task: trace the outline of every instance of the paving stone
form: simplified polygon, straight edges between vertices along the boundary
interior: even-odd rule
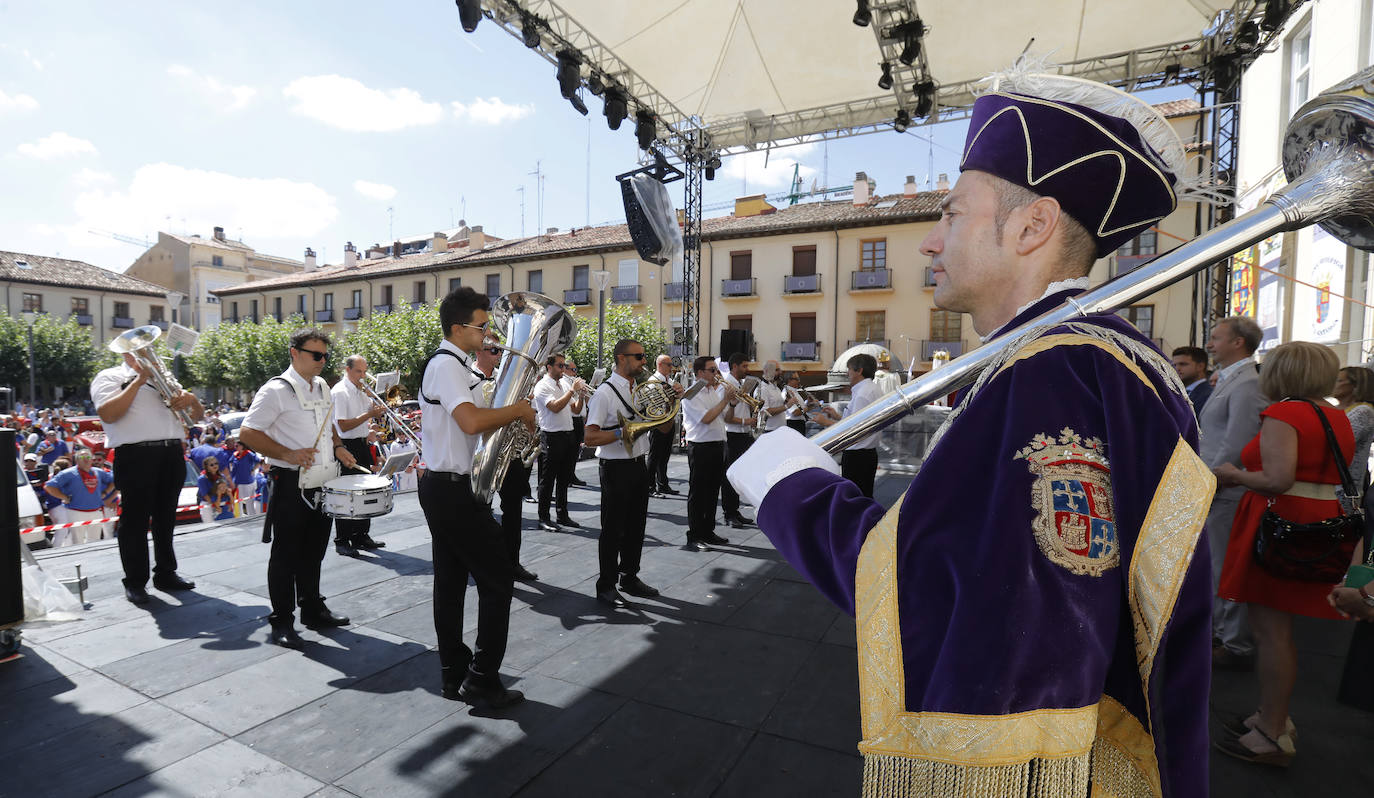
[[[201,798],[249,795],[265,798],[297,798],[318,793],[323,784],[232,740],[225,740],[107,794],[111,798],[181,798],[186,795]]]
[[[732,754],[742,749],[752,734],[747,730],[631,701],[623,706],[568,753],[546,769],[517,794],[520,798],[565,797],[573,784],[579,794],[610,798],[670,795],[685,796],[708,796],[722,783],[735,758]]]
[[[726,621],[727,625],[816,641],[821,639],[839,613],[838,609],[810,585],[776,579],[769,582]]]
[[[146,696],[128,689],[93,671],[83,670],[68,676],[55,678],[5,696],[4,712],[0,714],[0,755],[20,756],[32,744],[50,739],[78,727],[92,722],[104,715],[112,715],[148,701]]]
[[[566,593],[546,597],[534,605],[511,613],[507,647],[503,669],[518,671],[532,667],[554,656],[577,640],[586,636],[595,628],[601,614],[599,605],[593,597]]]
[[[427,600],[410,608],[370,622],[368,627],[389,633],[399,637],[417,642],[430,648],[437,647],[437,634],[434,627],[432,600]],[[473,602],[465,602],[465,618],[470,611],[474,627],[476,615],[475,607],[470,610],[467,605]]]
[[[328,683],[337,688],[348,687],[398,663],[424,653],[429,649],[425,645],[365,626],[343,629],[325,629],[302,632],[308,643],[302,653],[306,658],[335,670],[338,675]]]
[[[861,736],[859,706],[857,659],[855,649],[823,644],[815,648],[792,680],[763,725],[764,730],[779,736],[853,755]]]
[[[143,777],[223,740],[222,735],[155,702],[150,701],[119,713],[102,716],[65,733],[25,748],[23,759],[12,760],[6,769],[3,787],[6,795],[62,798],[96,795]]]
[[[804,796],[819,798],[830,796],[849,798],[857,794],[862,774],[862,759],[856,754],[848,755],[761,733],[752,740],[722,786],[712,794],[716,798],[754,798],[758,796]]]
[[[298,653],[289,651],[284,654],[200,683],[163,697],[161,703],[230,736],[235,736],[336,690],[329,683],[340,675],[336,669],[313,661]]]
[[[99,671],[122,684],[150,696],[157,698],[283,654],[286,650],[267,643],[268,626],[265,617],[219,629],[215,634],[190,639],[100,666]]]
[[[723,622],[769,581],[766,571],[771,567],[756,560],[721,553],[703,555],[713,558],[704,566],[676,583],[659,588],[665,601],[676,601],[684,617],[715,622]]]
[[[178,572],[198,580],[221,571],[255,564],[265,569],[270,547],[264,545],[244,546],[208,552],[192,557],[187,557],[178,552]]]
[[[84,666],[54,652],[42,645],[31,643],[26,636],[21,643],[20,657],[0,665],[0,701],[12,694],[29,687],[65,677],[86,670]]]
[[[88,606],[77,620],[53,623],[39,622],[25,625],[25,639],[42,643],[126,621],[157,616],[212,599],[221,599],[238,592],[232,587],[201,581],[194,590],[165,593],[155,590],[149,590],[150,603],[140,606],[127,601],[121,584],[117,595],[93,600],[91,592],[87,593]]]
[[[836,616],[823,638],[823,642],[838,645],[846,646],[852,649],[857,649],[857,631],[855,619],[843,612],[837,611]]]
[[[677,619],[658,618],[647,614],[622,611],[611,615],[606,623],[594,624],[589,634],[562,650],[559,655],[536,665],[531,671],[600,690],[626,696],[634,695],[651,682],[659,679],[665,671],[684,656],[691,646],[692,629]]]
[[[331,597],[328,602],[332,610],[346,615],[356,624],[363,624],[405,609],[431,597],[433,592],[433,575],[417,575],[394,577],[354,590]]]
[[[330,785],[310,795],[309,798],[357,798],[355,794],[342,789],[336,786]]]

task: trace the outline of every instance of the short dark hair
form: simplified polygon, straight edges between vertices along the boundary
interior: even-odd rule
[[[545,366],[552,366],[556,364],[559,358],[563,358],[566,356],[559,354],[554,354],[548,356],[545,362]]]
[[[617,341],[613,349],[613,356],[617,357],[625,354],[630,346],[638,344],[642,346],[640,342],[633,339],[625,338]]]
[[[728,365],[732,368],[738,365],[745,363],[748,359],[744,353],[737,352],[730,355],[728,359]]]
[[[452,326],[468,324],[476,310],[490,310],[490,301],[486,295],[477,293],[472,287],[463,286],[450,291],[440,303],[439,312],[442,336],[446,338],[450,335]]]
[[[332,345],[329,336],[322,330],[316,327],[308,327],[296,330],[292,335],[290,339],[290,346],[298,350],[302,349],[303,345],[313,340],[323,342],[327,348]]]
[[[864,353],[860,353],[850,357],[847,362],[847,368],[851,370],[860,371],[863,377],[867,379],[873,378],[877,369],[877,361],[872,355]]]
[[[1207,369],[1209,358],[1207,353],[1204,348],[1193,346],[1183,346],[1175,349],[1171,352],[1171,357],[1185,356]]]
[[[709,355],[702,355],[695,358],[693,362],[693,373],[701,372],[714,362],[715,359]]]

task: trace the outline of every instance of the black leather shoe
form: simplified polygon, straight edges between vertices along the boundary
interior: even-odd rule
[[[730,527],[734,529],[743,529],[747,528],[747,525],[743,519],[731,517],[727,522]]]
[[[567,515],[563,515],[557,518],[557,523],[562,526],[577,529],[581,529],[582,525]]]
[[[704,542],[713,545],[728,545],[731,541],[721,536],[713,533],[704,538]]]
[[[387,544],[373,539],[369,535],[365,535],[354,544],[356,549],[375,550],[385,548]]]
[[[154,588],[166,592],[181,591],[194,589],[195,585],[193,581],[187,580],[174,573],[162,576],[156,576],[152,579]]]
[[[685,545],[686,550],[696,552],[709,552],[710,550],[709,546],[702,540],[689,539]]]
[[[629,605],[625,599],[618,591],[613,588],[602,590],[598,590],[596,594],[597,600],[602,603],[617,608],[623,608]]]
[[[348,617],[335,614],[326,607],[321,606],[318,610],[308,612],[303,609],[301,615],[302,624],[308,628],[321,628],[340,627],[348,625],[351,621]]]
[[[522,565],[516,564],[514,571],[515,580],[530,582],[536,581],[538,577],[536,573],[530,571]]]
[[[511,706],[524,700],[524,694],[520,691],[508,689],[500,685],[492,687],[480,685],[469,678],[464,680],[458,691],[458,698],[478,708],[500,709]]]
[[[671,488],[667,487],[659,488],[659,493],[666,495],[670,495],[675,496],[680,495],[680,492]]]
[[[336,542],[335,546],[336,552],[340,555],[355,558],[359,556],[356,548],[350,544],[345,542]]]
[[[583,480],[575,477],[570,480],[569,484],[581,487],[585,487],[588,483]]]
[[[540,529],[549,532],[559,532],[563,531],[559,525],[548,519],[540,519],[538,523]]]
[[[146,605],[150,600],[148,593],[144,587],[138,587],[126,586],[125,591],[126,599],[130,602],[136,605]]]
[[[660,592],[656,589],[646,584],[636,576],[627,576],[620,579],[620,590],[629,595],[642,598],[651,598],[659,596]]]
[[[270,632],[269,639],[270,643],[284,647],[299,650],[304,649],[304,641],[293,627],[273,627]]]
[[[444,698],[450,700],[461,700],[459,695],[462,684],[467,677],[472,657],[470,653],[465,658],[459,658],[459,664],[452,666],[441,666],[441,693]]]

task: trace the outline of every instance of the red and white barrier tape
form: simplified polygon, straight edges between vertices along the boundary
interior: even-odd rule
[[[44,532],[75,527],[106,523],[119,520],[117,515],[112,517],[60,524],[21,529],[20,531],[21,535],[33,532]]]

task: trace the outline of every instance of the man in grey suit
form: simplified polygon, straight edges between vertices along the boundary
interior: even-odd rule
[[[1260,413],[1271,403],[1259,390],[1258,369],[1253,356],[1262,338],[1261,330],[1254,320],[1246,317],[1230,317],[1215,323],[1206,348],[1214,359],[1217,370],[1217,385],[1199,413],[1200,439],[1200,456],[1211,469],[1228,462],[1240,467],[1241,450],[1259,433]],[[1246,619],[1244,605],[1217,598],[1214,603],[1213,622],[1214,639],[1219,643],[1213,650],[1213,667],[1231,670],[1247,670],[1253,667],[1254,647]],[[1217,588],[1233,522],[1244,487],[1234,486],[1216,491],[1206,524],[1212,554],[1213,590]]]

